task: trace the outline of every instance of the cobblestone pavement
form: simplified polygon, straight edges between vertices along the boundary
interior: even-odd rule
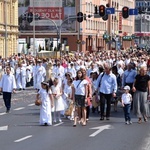
[[[32,102],[33,101],[34,103],[36,92],[37,91],[32,88],[34,87],[30,87],[25,90],[17,91],[16,92],[15,94],[12,94],[12,104],[14,104],[18,101],[25,101]],[[4,96],[0,95],[0,108],[4,107],[3,97]]]

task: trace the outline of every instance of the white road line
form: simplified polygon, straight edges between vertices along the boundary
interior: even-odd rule
[[[56,126],[55,127],[60,125],[64,123],[65,122],[60,122],[62,123],[59,123],[52,126]]]
[[[15,110],[21,110],[25,108],[26,107],[21,107],[14,109]]]
[[[4,131],[8,130],[8,126],[1,126],[0,129],[0,131]]]
[[[36,104],[33,103],[31,104],[27,105],[29,106],[34,106]]]
[[[20,142],[27,139],[32,137],[32,135],[31,135],[24,137],[14,141],[15,142]]]
[[[5,115],[7,113],[5,112],[1,113],[0,112],[0,116]]]

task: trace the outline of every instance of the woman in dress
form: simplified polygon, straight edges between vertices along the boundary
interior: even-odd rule
[[[57,122],[57,118],[59,122],[62,122],[60,114],[61,111],[64,111],[65,108],[62,97],[62,90],[60,86],[59,87],[59,83],[58,78],[55,78],[53,82],[53,86],[52,84],[51,88],[54,99],[54,107],[52,111],[53,113],[53,120],[54,118],[53,122],[56,123]]]
[[[149,111],[148,104],[147,100],[150,98],[150,78],[148,74],[147,76],[147,68],[145,67],[141,67],[140,70],[139,74],[135,77],[135,79],[132,90],[133,90],[134,93],[133,98],[133,108],[134,112],[137,116],[139,118],[138,123],[142,123],[142,117],[146,123],[148,120],[147,118],[149,114],[148,115]]]
[[[51,125],[52,125],[52,122],[51,109],[52,108],[54,103],[53,104],[53,99],[52,94],[50,89],[49,91],[49,85],[48,83],[43,81],[41,84],[41,88],[42,87],[38,92],[37,96],[36,97],[38,101],[39,97],[41,99],[40,114],[40,125],[46,125],[44,126]]]

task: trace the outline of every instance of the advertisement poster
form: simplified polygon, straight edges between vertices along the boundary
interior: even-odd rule
[[[76,15],[75,8],[75,0],[18,0],[18,4],[19,12],[18,17],[19,15],[19,30],[22,31],[32,31],[33,29],[33,25],[35,24],[36,33],[37,32],[47,32],[47,30],[50,32],[56,32],[56,28],[59,28],[61,25],[61,31],[64,32],[75,32],[76,29],[75,28],[76,19],[67,19],[68,18],[73,15]],[[33,12],[31,13],[35,14],[35,20],[33,20],[30,24],[26,19],[28,12]],[[64,22],[65,18],[66,19],[68,20]],[[41,18],[39,19],[36,18]]]

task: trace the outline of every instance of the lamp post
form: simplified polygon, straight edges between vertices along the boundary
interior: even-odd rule
[[[7,0],[4,0],[4,10],[5,8],[4,12],[5,24],[5,58],[6,58],[8,54],[7,51],[7,39],[8,35],[7,28],[7,13],[8,15],[7,10]]]

